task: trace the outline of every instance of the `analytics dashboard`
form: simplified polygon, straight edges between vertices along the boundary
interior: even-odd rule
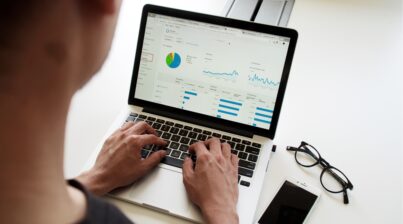
[[[149,13],[147,19],[135,94],[135,98],[232,121],[269,130],[290,40],[286,37],[279,36],[239,29],[162,15]]]

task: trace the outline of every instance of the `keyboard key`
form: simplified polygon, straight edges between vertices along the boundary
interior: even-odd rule
[[[202,130],[198,128],[193,128],[193,131],[198,133],[202,133]]]
[[[179,128],[183,128],[183,125],[181,124],[175,124],[174,127]]]
[[[250,182],[245,181],[241,181],[240,184],[244,186],[249,187],[250,186]]]
[[[144,115],[139,115],[139,118],[142,119],[146,119],[148,117]]]
[[[198,142],[197,140],[192,139],[189,144],[190,145],[191,145]]]
[[[238,157],[242,159],[246,159],[248,154],[243,152],[239,152],[238,155]]]
[[[166,121],[165,124],[169,126],[174,126],[174,123],[169,121]]]
[[[138,122],[144,121],[144,119],[139,118],[135,121]]]
[[[253,171],[251,170],[240,167],[238,167],[238,173],[243,176],[252,177],[253,175]]]
[[[172,150],[170,148],[166,148],[165,152],[166,150],[166,156],[169,156]]]
[[[244,140],[241,142],[246,145],[250,145],[252,143],[250,141]]]
[[[247,145],[245,152],[246,152],[258,155],[260,151],[259,149],[254,147],[248,146]]]
[[[170,133],[174,134],[178,134],[179,130],[178,128],[173,127],[170,129]]]
[[[149,117],[146,119],[153,122],[156,121],[156,118],[152,117]]]
[[[217,138],[221,138],[222,135],[218,133],[213,133],[212,136]]]
[[[187,152],[189,147],[189,146],[181,144],[179,148],[180,151]]]
[[[231,137],[229,136],[224,135],[223,134],[222,139],[227,140],[231,140]]]
[[[170,156],[174,157],[175,158],[179,158],[179,157],[181,154],[181,152],[176,150],[174,150],[172,151]]]
[[[239,144],[238,143],[235,147],[236,150],[240,151],[244,151],[245,147],[245,145]]]
[[[176,142],[171,142],[171,145],[170,143],[169,148],[174,149],[178,149],[180,144]]]
[[[188,153],[183,152],[180,157],[180,159],[184,160],[186,157],[190,157],[190,154]]]
[[[162,124],[158,123],[155,122],[152,126],[153,128],[157,130],[161,128],[162,126]]]
[[[161,124],[164,124],[165,122],[165,120],[159,119],[158,119],[155,121]]]
[[[165,159],[162,159],[161,163],[162,163],[173,166],[180,168],[182,168],[183,162],[183,160],[175,159],[177,158],[167,157],[167,156],[163,158]]]
[[[248,160],[253,162],[257,162],[258,156],[251,154],[249,154]]]
[[[157,131],[157,136],[160,136],[164,133],[161,131],[157,130],[156,133]]]
[[[193,128],[189,126],[184,126],[184,129],[187,130],[191,131]]]
[[[197,137],[197,133],[195,132],[190,132],[188,135],[189,138],[196,139]]]
[[[231,150],[231,153],[235,155],[239,154],[237,153],[239,152],[235,150]]]
[[[153,125],[153,122],[148,120],[144,121],[151,126]]]
[[[163,125],[160,130],[166,132],[168,132],[170,128],[169,126],[165,125]]]
[[[244,160],[240,159],[242,160],[239,160],[239,166],[244,167],[249,169],[254,170],[255,166],[255,163]]]
[[[233,137],[232,140],[233,142],[240,143],[241,141],[241,139]]]
[[[149,153],[149,151],[143,149],[142,151],[141,149],[141,157],[143,158],[147,158],[147,157]]]
[[[180,143],[184,144],[188,144],[190,141],[190,139],[185,137],[182,137],[180,141]]]
[[[138,114],[136,113],[131,113],[130,116],[134,117],[138,117]]]
[[[236,143],[231,141],[227,141],[227,143],[232,147],[230,148],[234,148],[236,144]]]
[[[252,143],[252,147],[253,146],[257,148],[261,148],[261,144],[257,143]]]
[[[130,116],[125,120],[128,121],[134,121],[136,118],[132,116]]]
[[[201,134],[199,134],[197,138],[197,140],[204,141],[207,139],[207,135]]]
[[[179,142],[180,138],[181,137],[177,135],[173,135],[171,138],[171,140],[175,142]]]
[[[211,135],[212,133],[212,132],[205,130],[204,129],[203,134],[207,135]]]
[[[162,134],[161,138],[166,139],[170,139],[172,135],[170,133],[166,132]]]
[[[189,131],[183,129],[179,131],[179,135],[181,136],[185,136],[186,137],[188,135]]]
[[[162,146],[154,145],[152,149],[152,151],[155,151],[153,152],[161,150],[165,150],[165,146]]]

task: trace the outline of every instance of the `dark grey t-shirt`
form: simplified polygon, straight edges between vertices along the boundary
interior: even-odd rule
[[[128,219],[120,210],[113,205],[109,203],[104,200],[93,195],[84,188],[78,181],[74,180],[69,180],[68,183],[71,186],[83,192],[85,195],[87,202],[87,209],[85,217],[79,224],[132,224],[133,222]]]

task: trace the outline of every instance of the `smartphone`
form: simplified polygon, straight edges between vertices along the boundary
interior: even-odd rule
[[[320,195],[320,191],[312,186],[308,186],[306,183],[294,180],[285,180],[281,187],[268,207],[258,222],[260,224],[300,224],[305,223],[310,212],[318,200]]]

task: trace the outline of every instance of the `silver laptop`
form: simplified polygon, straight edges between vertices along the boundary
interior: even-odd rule
[[[129,187],[112,192],[110,196],[196,222],[204,222],[199,209],[191,203],[186,194],[182,179],[182,163],[186,156],[194,157],[188,153],[188,147],[195,142],[215,137],[232,145],[232,153],[237,154],[240,159],[239,168],[239,195],[238,212],[241,223],[252,223],[265,176],[288,77],[297,38],[297,32],[293,30],[185,11],[150,5],[146,5],[143,11],[128,103],[128,107],[124,109],[110,129],[105,138],[128,121],[145,121],[157,130],[158,134],[169,143],[165,149],[168,155],[164,158],[159,167],[146,177]],[[160,148],[150,145],[140,151],[144,159]],[[85,167],[89,168],[93,165],[104,141],[102,141]]]

